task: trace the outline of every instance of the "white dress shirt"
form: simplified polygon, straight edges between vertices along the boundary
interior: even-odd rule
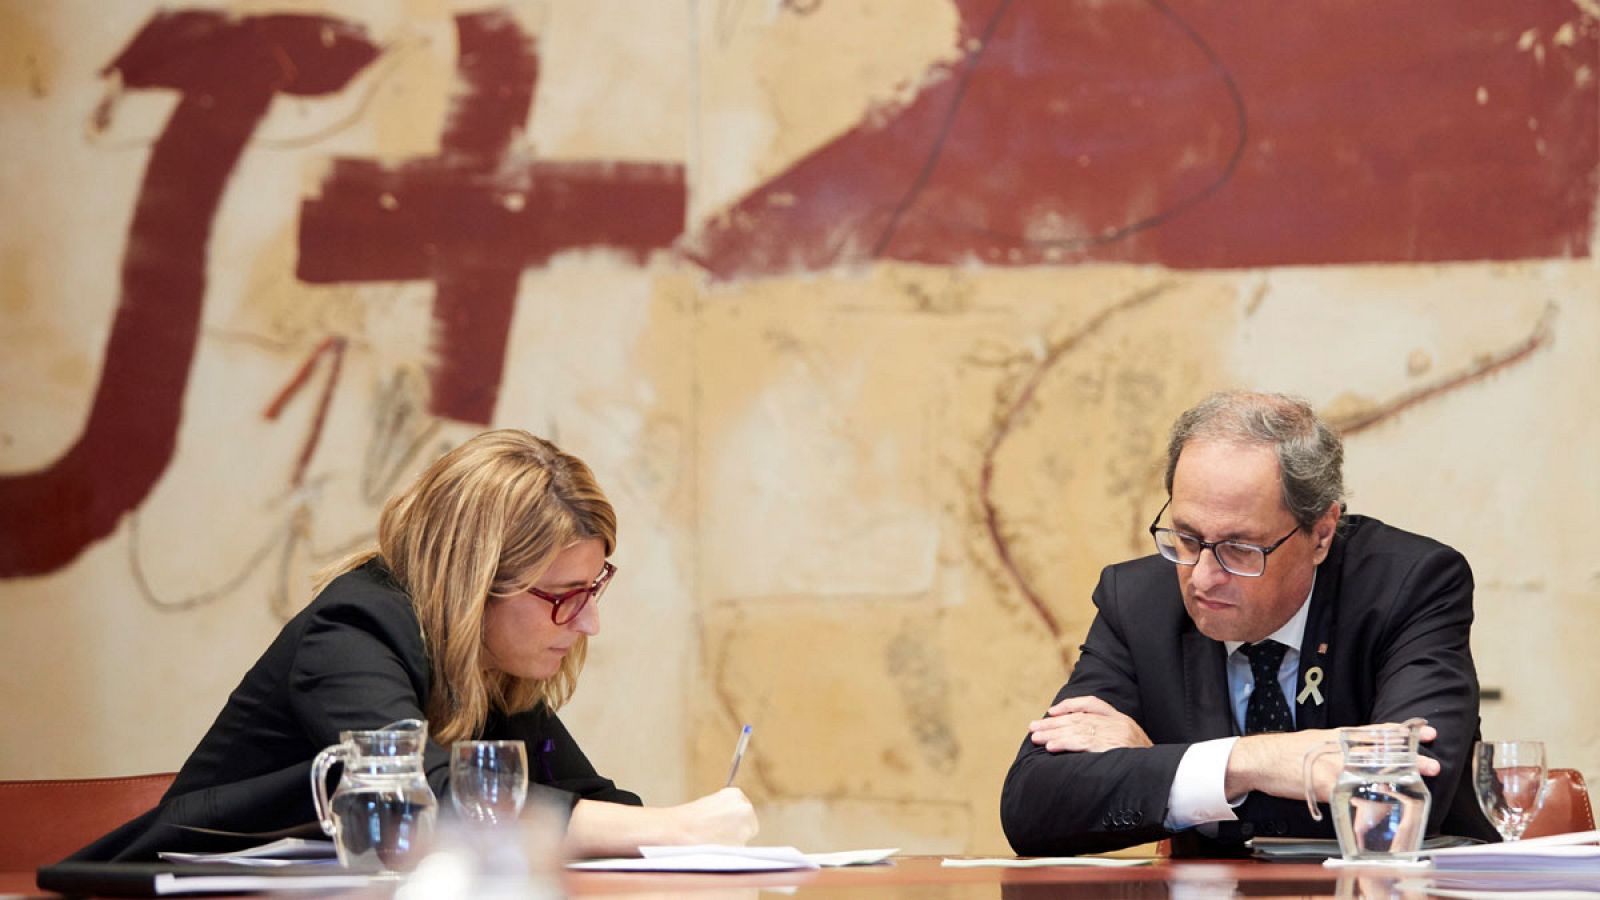
[[[1224,788],[1227,764],[1243,722],[1254,682],[1248,657],[1238,651],[1244,642],[1226,640],[1226,674],[1236,736],[1200,742],[1191,746],[1181,759],[1169,793],[1168,812],[1164,824],[1168,829],[1179,830],[1207,823],[1236,820],[1235,808],[1245,797],[1227,798]],[[1277,641],[1287,647],[1278,671],[1278,681],[1287,701],[1292,720],[1296,713],[1295,688],[1311,596],[1314,591],[1315,577],[1313,572],[1312,586],[1296,613],[1281,627],[1265,639]]]

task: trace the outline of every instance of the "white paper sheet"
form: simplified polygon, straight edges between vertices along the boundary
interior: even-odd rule
[[[804,854],[794,847],[753,847],[722,845],[686,845],[682,846],[641,846],[639,858],[598,859],[567,864],[569,869],[596,871],[702,872],[749,872],[815,869],[818,865],[806,859]]]
[[[895,853],[899,852],[899,848],[883,848],[877,849],[842,851],[823,853],[809,853],[805,854],[808,859],[822,867],[840,867],[864,865],[873,865],[888,862]]]
[[[762,846],[754,847],[723,845],[652,846],[640,847],[641,857],[598,859],[569,863],[567,868],[581,871],[690,872],[747,872],[801,870],[844,866],[877,864],[888,860],[899,848],[844,851],[808,854],[788,846]]]
[[[210,894],[266,891],[270,892],[303,890],[328,891],[351,889],[367,886],[372,879],[365,875],[337,872],[331,872],[325,875],[280,876],[252,875],[248,874],[230,875],[183,876],[175,874],[157,874],[153,881],[154,892],[159,895],[198,893]]]

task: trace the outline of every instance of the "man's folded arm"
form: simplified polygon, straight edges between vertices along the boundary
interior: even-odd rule
[[[1002,826],[1014,850],[1021,855],[1064,855],[1106,851],[1162,839],[1170,834],[1164,826],[1169,789],[1187,743],[1110,749],[1099,752],[1053,752],[1033,742],[1031,733],[1025,737],[1006,778],[1001,797]],[[1140,712],[1133,660],[1124,633],[1117,596],[1117,573],[1114,567],[1104,569],[1092,598],[1097,611],[1068,681],[1057,694],[1052,706],[1070,698],[1095,697],[1137,722]]]
[[[1163,839],[1171,834],[1164,825],[1169,786],[1188,745],[1178,744],[1088,752],[1052,753],[1026,739],[1006,778],[1001,799],[1001,820],[1009,842],[1019,855],[1068,855],[1112,850]]]
[[[1055,753],[1033,740],[1050,736],[1048,726],[1038,726],[1044,734],[1026,736],[1006,778],[1001,800],[1002,825],[1015,851],[1029,855],[1054,855],[1105,851],[1158,840],[1196,824],[1233,818],[1232,807],[1223,795],[1224,776],[1233,739],[1187,743],[1169,731],[1165,743],[1152,743],[1141,700],[1129,630],[1176,627],[1171,621],[1152,627],[1148,577],[1125,578],[1121,566],[1105,567],[1091,598],[1097,610],[1068,681],[1057,694],[1051,708],[1100,717],[1088,731],[1091,736],[1057,740]],[[1167,608],[1165,619],[1184,614],[1181,608]]]

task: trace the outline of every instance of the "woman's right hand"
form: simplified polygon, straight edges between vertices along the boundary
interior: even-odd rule
[[[568,852],[578,857],[638,855],[640,845],[745,844],[757,834],[758,826],[753,807],[741,790],[726,788],[688,803],[666,807],[642,807],[590,800],[577,801],[568,824],[566,843]]]
[[[757,834],[759,826],[752,804],[739,788],[729,787],[693,801],[666,809],[675,823],[676,839],[665,843],[744,845]]]

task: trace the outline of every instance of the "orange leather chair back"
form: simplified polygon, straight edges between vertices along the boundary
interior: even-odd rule
[[[1548,771],[1549,787],[1544,803],[1524,833],[1523,838],[1592,830],[1596,827],[1589,794],[1582,774],[1576,769],[1552,769]]]
[[[175,777],[175,772],[148,775],[89,779],[18,781],[0,781],[0,870],[20,871],[54,863],[120,825],[155,807]]]

